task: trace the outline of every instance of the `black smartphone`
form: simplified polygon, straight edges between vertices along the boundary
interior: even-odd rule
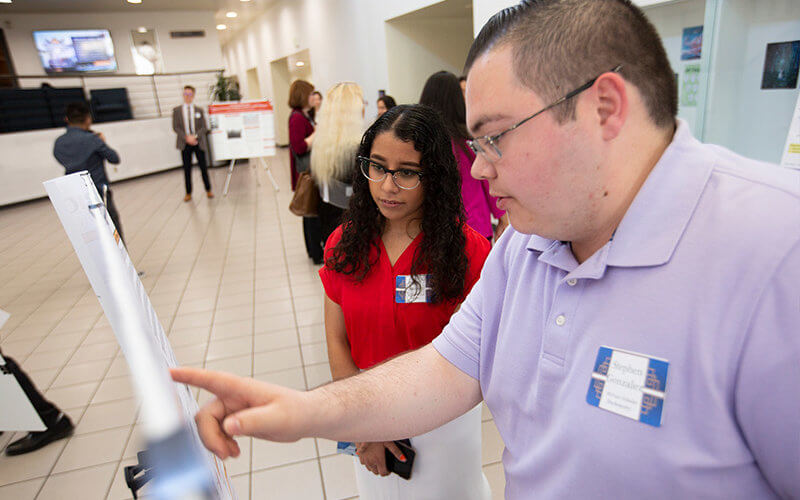
[[[394,442],[405,456],[407,462],[401,462],[387,449],[385,450],[386,456],[386,463],[388,471],[395,473],[408,481],[411,477],[412,469],[416,453],[412,447],[409,439],[403,439],[405,440],[394,441]]]

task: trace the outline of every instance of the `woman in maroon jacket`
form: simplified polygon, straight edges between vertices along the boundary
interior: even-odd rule
[[[294,191],[300,173],[308,169],[310,162],[310,152],[315,134],[313,121],[308,113],[311,108],[309,99],[314,89],[313,85],[303,80],[297,80],[292,83],[289,92],[289,105],[292,109],[289,119],[289,133],[291,172],[291,186]],[[303,217],[303,229],[306,248],[309,257],[318,265],[322,265],[323,253],[321,224],[318,217]]]

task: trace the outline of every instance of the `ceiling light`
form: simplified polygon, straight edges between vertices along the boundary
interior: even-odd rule
[[[12,0],[0,0],[0,3],[11,4],[12,2]],[[246,0],[242,0],[244,1]]]
[[[224,24],[218,24],[217,26],[216,24],[216,29],[219,30],[223,30],[227,29],[227,26]]]
[[[238,16],[237,12],[234,11],[230,11],[226,13],[226,17],[229,18],[235,18]]]
[[[302,61],[298,61],[294,64],[298,67],[302,67],[306,64]]]
[[[139,27],[137,31],[140,33],[147,33],[147,28],[143,27]]]
[[[245,3],[243,2],[249,2],[252,0],[241,0],[241,2]]]
[[[135,4],[141,4],[142,2],[142,0],[127,0],[128,3]]]

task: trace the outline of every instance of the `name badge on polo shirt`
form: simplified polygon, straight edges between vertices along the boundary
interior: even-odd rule
[[[669,362],[665,360],[629,351],[601,346],[598,352],[587,393],[586,400],[591,405],[652,426],[660,427],[664,403]]]
[[[431,302],[432,289],[429,284],[430,278],[428,274],[424,275],[396,275],[395,298],[395,303],[427,303]]]

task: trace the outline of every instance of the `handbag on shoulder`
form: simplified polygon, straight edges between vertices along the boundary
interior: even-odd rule
[[[294,214],[298,216],[308,217],[317,216],[320,199],[318,188],[309,172],[305,171],[299,175],[293,196],[288,209]]]

